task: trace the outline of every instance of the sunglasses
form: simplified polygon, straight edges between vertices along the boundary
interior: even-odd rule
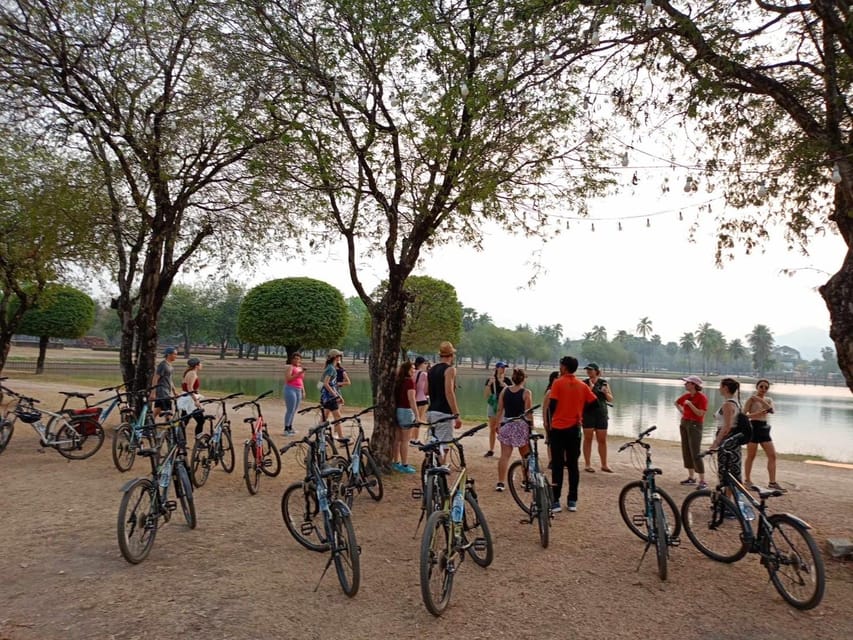
[[[769,386],[763,385],[759,385],[757,388],[760,390],[768,390],[769,388]]]

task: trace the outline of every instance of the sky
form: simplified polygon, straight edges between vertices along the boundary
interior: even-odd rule
[[[423,257],[416,272],[452,283],[463,306],[488,314],[496,325],[510,329],[521,323],[533,326],[562,324],[564,337],[576,339],[599,324],[606,328],[610,339],[621,329],[634,333],[641,317],[648,316],[663,342],[674,341],[708,321],[728,339],[744,339],[757,323],[768,325],[775,336],[808,326],[829,330],[829,314],[817,288],[839,269],[847,249],[838,235],[813,238],[809,257],[788,251],[780,229],[771,230],[771,242],[749,257],[741,252],[719,269],[714,265],[715,229],[713,222],[701,223],[693,243],[688,241],[689,226],[702,213],[697,206],[710,196],[701,193],[642,201],[626,193],[594,202],[589,221],[570,220],[570,228],[545,244],[539,239],[524,239],[497,228],[487,228],[481,252],[466,246],[445,246]],[[309,258],[304,265],[291,259],[285,264],[275,261],[253,275],[250,285],[274,278],[308,276],[329,282],[348,297],[356,294],[347,274],[344,248],[332,245],[327,256]],[[369,291],[382,279],[381,261],[364,267],[362,278]],[[532,261],[538,253],[543,269],[534,285],[528,284],[534,272]],[[782,269],[798,269],[793,276],[782,274]],[[619,232],[617,218],[621,219],[623,230]]]

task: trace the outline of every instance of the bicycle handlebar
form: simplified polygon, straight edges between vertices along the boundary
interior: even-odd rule
[[[432,427],[447,421],[455,420],[459,418],[459,414],[453,414],[453,415],[431,422],[424,422],[416,421],[410,426],[415,427],[425,426],[428,427]]]
[[[648,449],[649,445],[641,442],[646,436],[657,429],[657,425],[653,425],[641,433],[640,433],[636,439],[632,441],[625,443],[619,447],[618,452],[620,452],[636,444],[640,444]]]
[[[258,402],[262,399],[272,394],[274,390],[268,390],[258,396],[252,400],[246,401],[233,406],[232,409],[236,411],[245,406],[252,404],[258,407]]]
[[[521,420],[525,420],[525,416],[531,413],[537,409],[541,407],[541,404],[537,404],[528,409],[518,416],[508,418],[504,418],[501,424],[505,424],[511,422]]]
[[[243,395],[242,392],[236,392],[224,397],[218,398],[205,398],[200,400],[200,404],[206,404],[210,403],[219,402],[224,404],[226,401],[234,398]]]
[[[298,410],[297,413],[301,415],[302,414],[308,413],[312,411],[319,410],[323,409],[322,405],[318,404],[313,406],[308,407]]]
[[[375,410],[375,405],[362,410],[358,413],[351,416],[345,416],[330,423],[332,425],[341,423],[346,422],[351,420],[360,421],[360,416],[371,411]]]
[[[486,422],[469,429],[458,436],[449,440],[443,441],[432,441],[427,443],[423,443],[418,441],[411,441],[411,444],[418,447],[422,451],[427,451],[435,449],[445,445],[456,444],[462,439],[473,435],[488,426],[488,422]]]
[[[107,387],[101,388],[97,390],[100,392],[111,391],[115,391],[117,392],[123,388],[127,387],[130,383],[131,385],[133,381],[129,383],[122,383],[118,385]]]
[[[30,397],[25,396],[14,391],[10,389],[4,385],[0,385],[0,389],[4,392],[17,398],[20,400],[33,404],[37,404],[41,402],[40,400]]]

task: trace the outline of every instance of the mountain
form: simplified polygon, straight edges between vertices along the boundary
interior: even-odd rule
[[[833,343],[829,336],[828,330],[815,327],[803,327],[787,333],[774,336],[774,344],[777,346],[788,346],[797,350],[803,359],[808,360],[821,359],[821,348],[828,347],[835,348]]]

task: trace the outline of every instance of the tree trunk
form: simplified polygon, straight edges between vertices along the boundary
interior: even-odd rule
[[[5,366],[10,350],[13,333],[9,331],[2,331],[0,334],[0,373]]]
[[[835,345],[837,361],[849,389],[853,392],[853,202],[846,201],[841,189],[836,189],[836,213],[832,216],[848,249],[841,267],[820,289],[830,314],[830,336]]]
[[[38,375],[44,373],[44,367],[46,352],[49,342],[49,336],[39,336],[39,350],[37,358],[36,367],[35,373]]]

